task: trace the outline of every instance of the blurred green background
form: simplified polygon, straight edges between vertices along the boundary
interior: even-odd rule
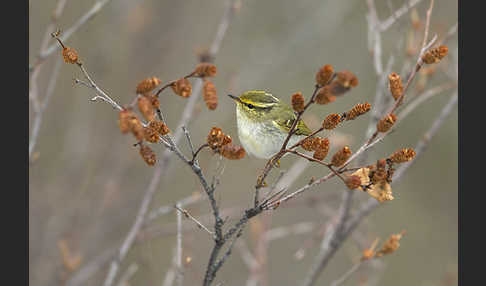
[[[117,124],[117,113],[107,104],[90,102],[93,91],[73,83],[73,78],[83,78],[77,66],[64,64],[61,68],[55,91],[45,113],[36,147],[39,157],[29,168],[29,280],[32,285],[61,285],[68,275],[63,267],[58,241],[65,239],[73,250],[82,254],[81,267],[106,249],[118,246],[129,230],[154,170],[140,159],[133,137],[120,134]],[[209,111],[202,100],[198,101],[194,118],[188,128],[196,145],[202,144],[211,126],[219,126],[238,143],[233,102],[224,95],[230,92],[238,94],[248,89],[266,89],[289,103],[292,92],[300,91],[309,98],[313,88],[315,71],[324,64],[332,64],[336,70],[349,69],[359,77],[359,86],[333,104],[312,107],[305,119],[314,128],[328,113],[344,111],[365,100],[373,104],[377,80],[367,42],[366,1],[267,1],[243,0],[227,32],[215,61],[219,71],[214,80],[219,96],[219,107],[214,111]],[[326,285],[349,269],[360,254],[359,239],[369,244],[376,236],[385,239],[389,234],[407,230],[398,252],[383,258],[384,268],[364,267],[344,285],[359,285],[360,277],[379,278],[377,285],[447,285],[443,278],[457,271],[458,120],[456,108],[430,143],[429,147],[394,188],[395,199],[374,211],[359,229],[336,254],[320,277],[319,285]],[[130,103],[137,83],[145,77],[157,76],[165,83],[189,73],[198,62],[196,53],[210,46],[224,9],[224,0],[188,1],[113,0],[65,43],[78,51],[82,61],[99,86],[120,103]],[[175,242],[175,213],[152,222],[152,227],[173,230],[135,245],[122,265],[122,272],[133,262],[140,268],[130,280],[130,285],[161,285],[172,259]],[[290,236],[271,243],[268,256],[270,285],[294,285],[304,277],[319,246],[315,242],[300,261],[293,255],[316,232]],[[369,164],[400,148],[415,146],[449,98],[452,91],[446,91],[419,106],[396,130],[370,152]],[[250,157],[237,161],[222,161],[225,166],[217,197],[222,208],[249,206],[252,201],[254,180],[266,161]],[[160,185],[151,208],[168,205],[201,189],[197,179],[186,166],[174,158]],[[193,259],[185,268],[185,285],[200,285],[212,243],[207,235],[185,220],[191,230],[183,235],[184,257],[189,256]],[[56,0],[29,1],[29,62],[33,64]],[[283,226],[310,220],[320,226],[330,218],[305,203],[299,206],[283,207],[272,213],[272,227]],[[457,0],[436,1],[432,16],[430,34],[442,36],[457,22]],[[226,285],[245,285],[249,273],[236,249],[216,277]],[[309,198],[322,198],[321,202],[335,212],[344,186],[334,179],[297,199],[302,202]],[[187,100],[167,90],[161,96],[161,107],[170,128],[175,129]],[[410,15],[402,18],[383,34],[383,62],[411,28]],[[68,1],[57,26],[65,31],[94,4],[94,0]],[[344,136],[354,151],[361,145],[369,118],[367,114],[363,119],[345,123],[336,133]],[[379,19],[384,20],[406,1],[376,0]],[[39,78],[40,97],[43,97],[55,61],[60,52],[46,60]],[[305,184],[311,176],[321,177],[328,172],[317,165],[312,165],[293,185],[293,189]],[[210,175],[217,167],[219,159],[206,150],[200,157],[201,166]],[[197,217],[210,211],[206,200],[188,208]],[[100,285],[108,271],[106,265],[84,285]],[[392,68],[400,73],[405,55],[405,40]],[[438,71],[426,84],[431,88],[449,79]],[[451,57],[457,57],[457,34],[447,41]],[[429,1],[423,1],[415,7],[423,21]],[[295,158],[289,156],[282,160],[282,170],[288,169]],[[247,228],[243,239],[251,246],[251,228]],[[355,201],[365,201],[369,196],[361,192],[355,196]],[[161,146],[153,146],[159,158],[165,149]],[[237,212],[230,215],[230,222],[240,217]],[[182,140],[182,150],[189,151]]]

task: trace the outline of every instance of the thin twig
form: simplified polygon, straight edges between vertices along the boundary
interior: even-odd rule
[[[79,18],[77,22],[70,27],[69,29],[65,30],[60,38],[63,42],[67,41],[80,27],[86,23],[101,11],[102,8],[112,0],[99,0],[93,5],[91,9],[86,12],[83,16]],[[32,72],[34,68],[40,64],[49,56],[57,50],[58,50],[58,45],[54,43],[40,53],[35,62],[35,63],[29,66],[29,71]]]
[[[138,270],[139,268],[137,264],[133,263],[127,268],[127,270],[120,276],[120,280],[118,284],[116,285],[121,286],[127,286],[129,285],[128,282]]]
[[[35,116],[29,143],[29,160],[31,157],[37,141],[43,117],[43,114],[47,107],[50,99],[54,93],[54,91],[62,63],[62,59],[58,58],[55,64],[54,69],[51,75],[46,92],[44,100],[39,109],[35,112]]]
[[[177,226],[176,247],[176,261],[175,265],[177,270],[176,278],[176,282],[178,286],[182,286],[183,284],[183,277],[184,279],[182,264],[182,214],[183,212],[186,217],[194,218],[186,211],[181,209],[179,204],[176,204],[175,207],[180,212],[177,212]],[[194,219],[194,221],[198,222],[198,221]]]
[[[211,231],[194,217],[186,210],[181,208],[180,206],[176,205],[175,208],[176,209],[178,210],[178,213],[180,213],[184,215],[187,218],[193,221],[197,226],[199,228],[204,230],[211,235],[212,238],[214,235],[215,234]]]
[[[339,278],[331,282],[330,286],[337,286],[341,285],[351,277],[351,275],[355,273],[366,261],[361,261],[355,264]]]
[[[375,198],[370,198],[364,203],[363,203],[355,214],[349,218],[339,240],[335,240],[333,248],[335,249],[339,248],[349,234],[358,226],[360,222],[380,204]],[[420,154],[421,155],[430,141],[430,140],[436,133],[454,107],[457,102],[457,93],[455,93],[447,103],[438,117],[433,123],[422,139],[416,146],[416,154],[415,158],[412,162],[415,162]],[[395,185],[403,175],[411,163],[411,162],[402,165],[395,173],[393,181]]]
[[[146,223],[149,223],[163,215],[165,215],[171,213],[174,209],[173,205],[166,205],[159,207],[149,212],[149,213],[146,218]],[[186,207],[202,200],[203,196],[199,193],[195,193],[191,195],[176,202],[176,205],[179,205],[182,209],[182,207]]]
[[[423,0],[411,0],[398,9],[388,18],[380,23],[379,28],[380,32],[384,32],[385,31],[389,28],[395,23],[397,19],[406,14],[409,10],[410,9],[422,1]]]
[[[186,137],[188,145],[191,151],[191,153],[193,156],[193,158],[195,154],[193,145],[191,139],[190,135],[186,127],[184,126],[181,127]]]
[[[124,259],[128,251],[132,246],[136,236],[141,229],[144,223],[144,219],[161,178],[164,170],[166,172],[173,150],[169,148],[170,149],[164,151],[162,158],[159,164],[156,165],[153,176],[145,193],[134,223],[130,229],[120,249],[118,257],[113,260],[112,262],[104,284],[106,286],[110,286],[115,278],[119,269],[119,262]],[[211,47],[212,57],[214,57],[218,51],[222,40],[233,15],[232,1],[229,1],[227,8],[220,22],[216,36]],[[198,78],[194,86],[192,95],[189,99],[185,107],[180,121],[178,126],[186,126],[193,114],[193,110],[202,88],[202,80]],[[181,128],[177,128],[173,140],[174,144],[177,144],[181,138],[183,132]],[[201,178],[202,172],[197,166],[192,166],[193,171]],[[211,205],[215,207],[216,203],[214,199],[210,199]]]

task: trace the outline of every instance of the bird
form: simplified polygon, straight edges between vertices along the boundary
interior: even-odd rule
[[[250,90],[244,92],[239,96],[227,95],[236,102],[236,114],[238,134],[239,139],[248,154],[263,159],[269,159],[279,152],[294,122],[297,118],[296,114],[290,106],[272,94],[263,90]],[[301,118],[297,124],[287,146],[292,146],[312,133]]]

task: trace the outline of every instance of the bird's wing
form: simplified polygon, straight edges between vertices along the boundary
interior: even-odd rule
[[[275,120],[279,128],[283,130],[288,133],[293,124],[296,119],[296,116],[293,111],[285,114],[289,114],[286,116],[281,116]],[[307,136],[311,134],[312,132],[306,125],[302,119],[300,119],[297,124],[296,126],[295,133],[297,135],[302,135]]]

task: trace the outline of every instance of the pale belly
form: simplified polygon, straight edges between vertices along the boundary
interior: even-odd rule
[[[255,124],[252,122],[241,118],[237,120],[238,128],[238,133],[239,139],[242,145],[249,154],[259,158],[268,159],[270,158],[279,151],[286,137],[284,134],[280,135],[276,134],[278,130],[276,126],[272,125]],[[291,137],[287,146],[289,147],[293,145],[303,138],[305,137],[295,135]]]

